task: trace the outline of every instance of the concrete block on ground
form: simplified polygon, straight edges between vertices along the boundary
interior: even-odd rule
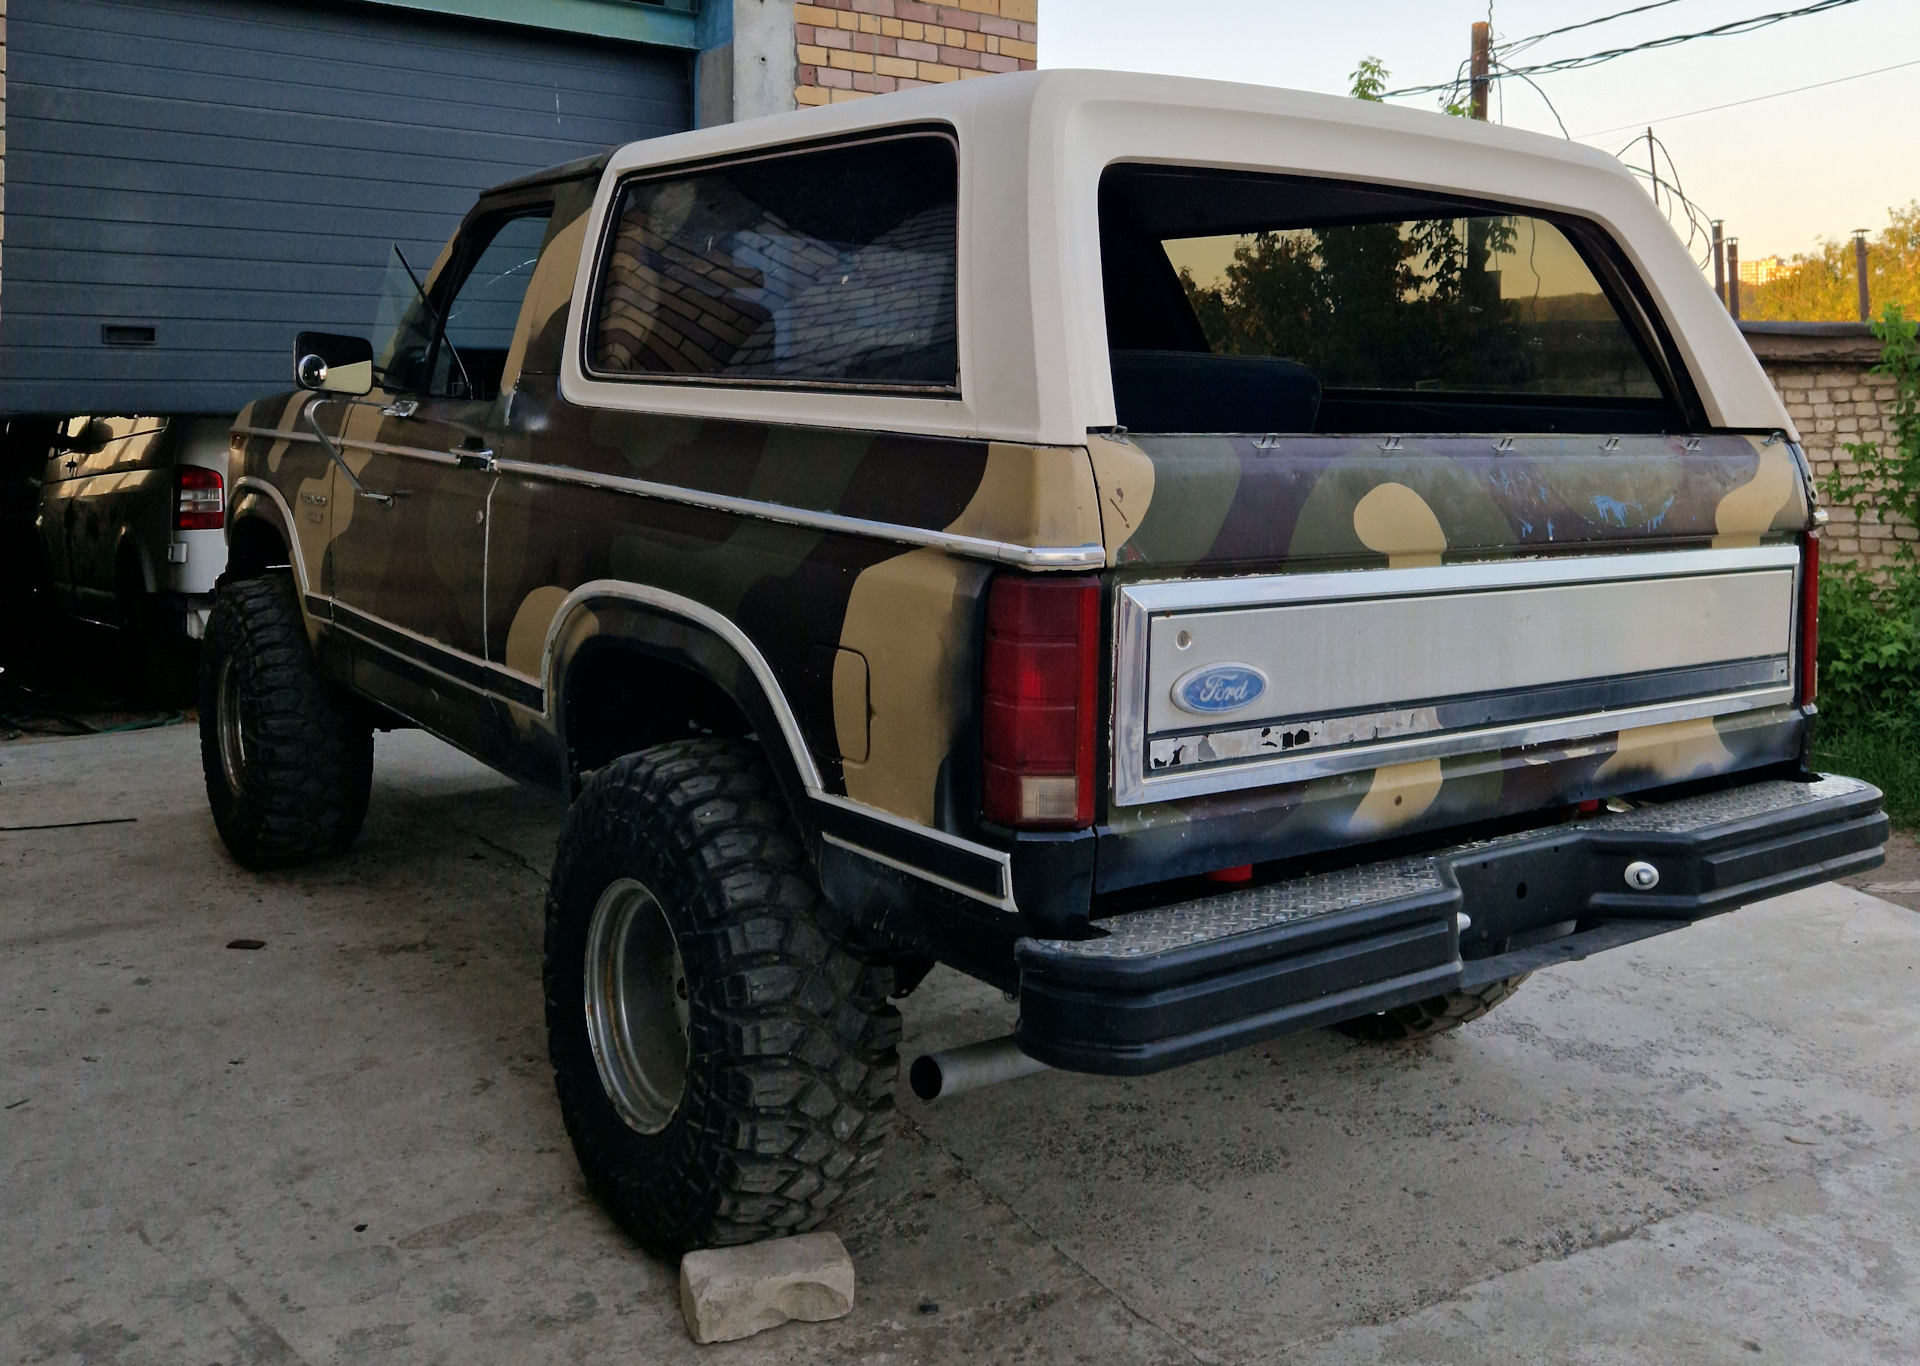
[[[852,1263],[837,1234],[820,1232],[743,1246],[696,1251],[684,1255],[680,1269],[680,1301],[688,1333],[697,1344],[739,1340],[792,1320],[815,1322],[845,1317],[853,1307],[855,1276]]]

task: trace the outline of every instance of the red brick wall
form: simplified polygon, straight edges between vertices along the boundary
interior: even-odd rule
[[[795,5],[797,65],[796,103],[805,106],[861,98],[874,94],[1007,71],[1036,68],[1038,0],[957,0],[953,3],[920,3],[916,0],[819,0]]]

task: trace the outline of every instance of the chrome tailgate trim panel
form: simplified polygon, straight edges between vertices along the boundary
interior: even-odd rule
[[[1478,564],[1131,584],[1117,593],[1113,797],[1120,806],[1175,799],[1454,755],[1601,735],[1615,731],[1792,704],[1793,622],[1801,551],[1792,545],[1503,561]],[[1217,719],[1186,714],[1167,695],[1175,678],[1228,662],[1272,680],[1266,695]],[[1577,695],[1577,685],[1647,672],[1699,675],[1694,694],[1556,710],[1555,699]],[[1538,693],[1538,713],[1464,722],[1485,697],[1531,690]]]

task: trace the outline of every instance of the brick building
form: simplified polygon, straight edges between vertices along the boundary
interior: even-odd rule
[[[919,3],[914,0],[821,0],[794,6],[797,65],[796,102],[800,105],[820,104],[998,72],[1035,69],[1037,56],[1038,0],[960,0],[953,4]]]
[[[1890,441],[1894,386],[1890,378],[1869,373],[1880,357],[1881,347],[1866,324],[1742,322],[1741,329],[1792,416],[1816,476],[1823,476],[1847,459],[1846,444]],[[1891,562],[1896,542],[1920,540],[1920,531],[1908,524],[1856,519],[1852,511],[1834,507],[1824,546],[1831,557],[1881,567]]]

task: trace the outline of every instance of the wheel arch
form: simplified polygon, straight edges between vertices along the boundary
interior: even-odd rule
[[[810,796],[823,790],[820,769],[804,737],[797,714],[763,654],[738,626],[704,603],[647,586],[596,581],[569,594],[553,618],[543,657],[546,690],[560,751],[564,790],[573,792],[581,774],[645,745],[702,733],[750,735],[759,741],[799,824],[811,843],[817,832]],[[624,704],[644,696],[649,711],[622,709]],[[589,731],[595,725],[608,728],[598,740]]]
[[[123,523],[117,528],[113,562],[114,587],[117,593],[123,586],[129,570],[137,579],[137,591],[146,595],[156,594],[165,587],[164,577],[156,565],[149,545],[137,526]]]
[[[293,564],[291,527],[286,508],[274,491],[253,479],[243,478],[236,482],[227,518],[228,563],[222,579],[254,577],[270,568]]]

